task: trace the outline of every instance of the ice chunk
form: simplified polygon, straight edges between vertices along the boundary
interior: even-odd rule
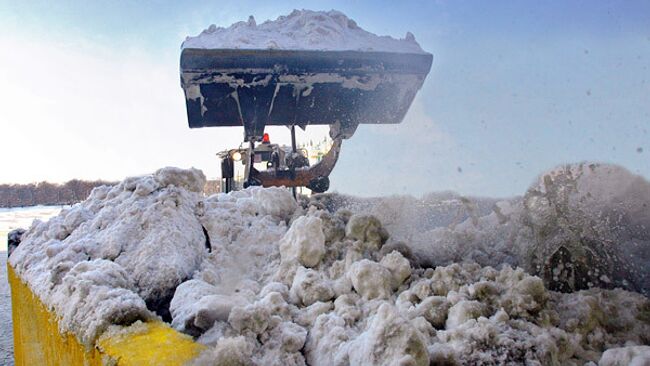
[[[278,340],[283,350],[287,352],[297,352],[303,348],[307,335],[307,331],[302,327],[290,322],[284,322],[277,326],[271,334],[271,338]]]
[[[368,300],[378,298],[385,299],[391,296],[391,284],[393,280],[391,272],[381,265],[368,259],[364,259],[353,264],[348,272],[348,275],[356,292],[360,294],[363,298]]]
[[[219,321],[226,322],[230,314],[231,309],[236,306],[245,306],[249,303],[246,298],[238,294],[230,295],[218,294],[218,288],[200,280],[193,279],[185,282],[178,287],[170,306],[170,311],[173,319],[172,326],[178,330],[196,336],[201,334],[212,327],[215,322]]]
[[[432,296],[425,299],[419,304],[417,306],[415,310],[418,315],[424,317],[431,325],[437,329],[443,329],[447,319],[448,311],[451,305],[447,300],[446,297],[440,296]]]
[[[325,237],[322,228],[321,220],[316,217],[302,216],[296,219],[280,242],[279,247],[281,257],[283,262],[289,262],[296,260],[305,267],[314,267],[319,263],[325,253]]]
[[[386,268],[391,272],[392,278],[392,285],[393,289],[397,289],[411,274],[411,268],[410,263],[402,254],[397,251],[394,251],[389,254],[383,257],[380,264]]]
[[[206,183],[206,178],[202,171],[194,168],[186,170],[174,167],[165,167],[155,172],[154,175],[155,181],[159,183],[159,185],[163,187],[173,185],[177,187],[181,187],[193,192],[202,192]],[[148,180],[143,181],[149,186],[153,186]]]
[[[378,250],[383,243],[387,240],[388,234],[381,224],[381,223],[376,217],[369,215],[357,214],[350,218],[346,227],[346,236],[356,240],[373,243]]]
[[[309,306],[300,310],[298,314],[294,318],[296,323],[305,326],[309,326],[313,325],[316,320],[321,314],[325,314],[332,310],[333,306],[332,302],[315,302]]]
[[[323,279],[320,273],[311,269],[307,269],[303,267],[299,267],[294,278],[291,293],[292,297],[296,299],[296,302],[308,306],[318,301],[324,302],[330,300],[334,295],[333,289],[327,281]]]
[[[253,304],[245,306],[236,306],[231,309],[228,319],[228,321],[235,331],[241,332],[245,330],[248,330],[255,334],[259,334],[265,331],[269,325],[270,315],[268,309],[260,304]]]
[[[271,215],[276,217],[283,218],[291,216],[297,208],[296,202],[288,189],[273,187],[269,188],[253,187],[251,190],[251,198],[256,201],[260,208],[261,213],[267,215]]]
[[[452,329],[462,324],[471,319],[475,319],[485,314],[485,305],[477,301],[463,300],[458,302],[449,309],[448,316],[446,323],[446,329]]]

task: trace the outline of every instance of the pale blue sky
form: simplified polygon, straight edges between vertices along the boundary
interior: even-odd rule
[[[179,47],[185,35],[194,35],[213,23],[224,27],[253,14],[259,22],[288,13],[294,8],[341,10],[370,32],[401,37],[410,30],[425,50],[434,54],[433,69],[404,123],[398,126],[362,126],[344,146],[340,161],[332,176],[332,187],[341,192],[364,195],[455,190],[465,194],[502,196],[522,193],[539,173],[561,163],[589,160],[618,163],[639,174],[650,177],[650,2],[646,1],[333,1],[296,1],[102,2],[70,1],[0,1],[0,182],[47,180],[62,181],[75,177],[115,179],[150,172],[163,165],[197,166],[211,177],[217,176],[216,150],[237,145],[242,133],[236,129],[188,130],[178,72]]]

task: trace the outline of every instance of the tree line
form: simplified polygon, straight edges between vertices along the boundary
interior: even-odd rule
[[[115,185],[117,182],[104,181],[102,180],[89,181],[74,179],[62,184],[52,183],[44,181],[39,183],[21,184],[0,184],[0,207],[8,208],[41,205],[70,205],[85,200],[93,189],[98,186],[105,185]],[[204,193],[208,195],[220,192],[220,180],[208,180],[204,189]]]
[[[0,184],[0,207],[18,207],[40,205],[69,205],[83,200],[87,198],[93,188],[103,185],[112,185],[116,183],[101,180],[87,181],[74,179],[62,184],[52,183],[44,181],[39,183],[19,184]]]

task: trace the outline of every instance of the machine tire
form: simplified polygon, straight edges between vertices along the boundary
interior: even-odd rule
[[[310,190],[316,193],[321,193],[326,192],[329,188],[329,186],[330,182],[328,177],[318,176],[320,177],[313,178],[306,187],[310,189]]]

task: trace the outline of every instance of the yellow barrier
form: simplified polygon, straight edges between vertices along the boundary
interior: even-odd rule
[[[63,335],[59,332],[57,318],[16,274],[11,266],[7,264],[12,296],[12,309],[14,340],[14,357],[17,366],[51,365],[82,366],[118,365],[123,366],[159,365],[163,366],[182,365],[197,356],[205,347],[194,342],[189,336],[181,334],[160,321],[145,323],[141,331],[128,333],[116,333],[116,335],[100,337],[94,348],[86,349],[72,333]]]

